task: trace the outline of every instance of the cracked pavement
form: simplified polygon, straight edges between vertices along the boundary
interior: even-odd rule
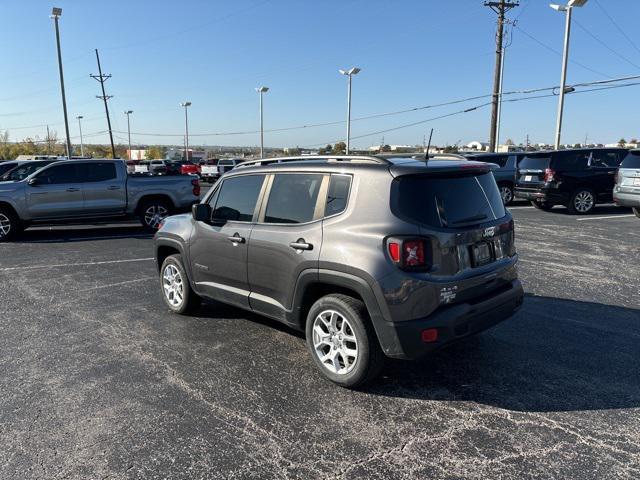
[[[0,246],[0,479],[222,478],[227,479],[493,478],[578,479],[640,478],[640,219],[626,217],[581,222],[558,208],[548,213],[526,208],[513,209],[516,224],[521,276],[527,295],[523,309],[512,319],[420,362],[389,361],[379,381],[358,391],[344,390],[319,378],[300,335],[265,318],[216,303],[206,303],[197,316],[181,317],[169,313],[161,301],[149,238],[134,226],[31,228],[15,243]],[[613,216],[627,211],[600,206],[594,215]]]

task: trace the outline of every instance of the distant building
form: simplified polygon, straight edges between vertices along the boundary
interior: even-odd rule
[[[147,150],[145,149],[132,149],[129,151],[128,149],[128,157],[129,159],[138,161],[148,159],[146,158]]]

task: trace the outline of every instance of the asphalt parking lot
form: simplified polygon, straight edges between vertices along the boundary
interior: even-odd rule
[[[527,295],[523,309],[510,321],[418,363],[390,361],[379,382],[359,391],[344,390],[321,379],[308,356],[302,337],[267,319],[219,304],[207,303],[196,317],[170,315],[160,299],[149,236],[134,224],[111,227],[64,227],[29,229],[17,242],[0,246],[0,479],[115,478],[374,478],[397,479],[438,478],[574,478],[640,478],[640,221],[626,210],[604,206],[588,217],[569,216],[562,207],[546,213],[521,205],[514,208],[521,276]]]

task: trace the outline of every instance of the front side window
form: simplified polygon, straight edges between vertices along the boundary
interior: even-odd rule
[[[347,175],[331,175],[327,196],[325,211],[325,216],[331,216],[340,213],[345,210],[347,203],[351,182],[351,176]]]
[[[37,177],[40,182],[44,184],[58,184],[75,183],[80,182],[80,173],[79,175],[80,164],[74,163],[67,164],[64,164],[51,167],[43,172]]]
[[[86,169],[85,180],[87,182],[99,182],[112,180],[117,178],[116,169],[115,164],[110,162],[98,162],[94,163],[83,164]]]
[[[274,178],[266,209],[264,222],[269,223],[281,223],[294,224],[305,223],[313,220],[320,187],[323,178],[323,174],[277,174]]]
[[[256,205],[264,179],[264,175],[248,175],[230,178],[225,180],[216,194],[215,205],[213,209],[212,218],[212,222],[241,221],[248,222],[252,221],[254,212]]]

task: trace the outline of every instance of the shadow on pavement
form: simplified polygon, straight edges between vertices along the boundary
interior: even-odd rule
[[[563,206],[555,206],[552,210],[541,212],[542,213],[561,214],[588,218],[589,216],[610,215],[627,215],[633,212],[630,208],[612,205],[596,205],[593,210],[592,213],[584,215],[577,215],[571,214],[567,208]]]
[[[476,402],[514,411],[565,411],[640,408],[640,310],[592,303],[545,297],[527,296],[523,308],[515,317],[477,337],[471,338],[416,362],[389,361],[381,380],[365,389],[368,393],[388,396],[421,399]]]

